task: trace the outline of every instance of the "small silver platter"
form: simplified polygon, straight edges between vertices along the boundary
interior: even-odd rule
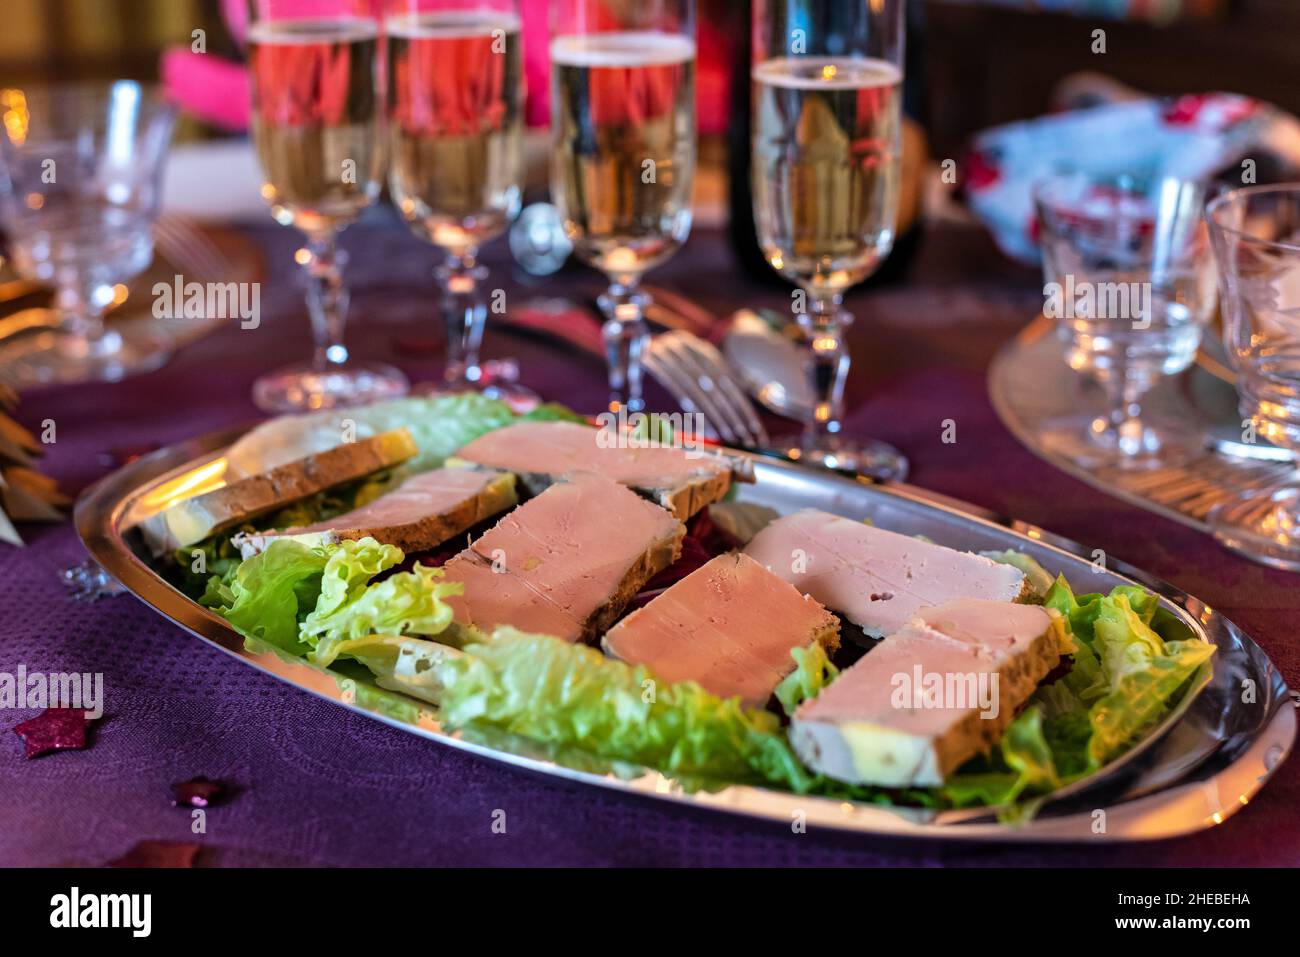
[[[1157,421],[1180,422],[1203,437],[1203,446],[1194,455],[1157,468],[1142,470],[1086,466],[1045,446],[1039,439],[1045,423],[1101,402],[1097,385],[1068,367],[1052,322],[1041,315],[1001,349],[989,367],[989,393],[1002,424],[1031,452],[1081,481],[1136,506],[1208,533],[1206,518],[1211,509],[1240,495],[1284,482],[1296,467],[1289,452],[1260,440],[1251,444],[1243,441],[1242,418],[1221,347],[1208,342],[1195,365],[1182,376],[1162,378],[1142,400],[1143,411]]]
[[[1093,566],[1084,547],[1023,523],[1003,520],[970,506],[911,487],[873,485],[767,458],[753,457],[757,483],[741,487],[737,500],[786,512],[813,506],[965,550],[1020,549],[1067,578],[1078,593],[1109,590],[1114,585],[1136,583],[1160,595],[1165,606],[1199,636],[1217,645],[1211,676],[1205,668],[1165,719],[1128,753],[1096,775],[1056,794],[1027,822],[1006,825],[990,809],[932,810],[887,807],[743,786],[689,793],[670,778],[640,769],[607,769],[586,761],[505,750],[443,730],[429,707],[415,702],[399,712],[374,693],[364,678],[336,673],[271,654],[251,654],[224,620],[175,591],[133,550],[133,525],[177,499],[224,484],[225,448],[241,434],[237,430],[182,443],[141,458],[102,480],[80,498],[75,515],[78,532],[91,555],[136,597],[195,636],[293,686],[413,734],[532,771],[654,798],[788,823],[800,817],[811,825],[884,836],[995,841],[1133,841],[1187,834],[1221,823],[1248,802],[1291,752],[1297,723],[1284,681],[1262,650],[1238,627],[1200,601],[1129,566],[1114,561],[1107,570]]]

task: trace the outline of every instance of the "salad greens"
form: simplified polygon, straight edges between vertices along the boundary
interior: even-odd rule
[[[254,474],[306,455],[337,446],[341,435],[351,434],[356,438],[364,438],[397,428],[408,428],[419,450],[416,456],[392,472],[395,479],[442,466],[446,458],[467,443],[495,429],[521,421],[584,420],[560,404],[544,403],[523,416],[514,413],[506,403],[473,392],[453,395],[415,396],[341,410],[327,410],[299,416],[288,416],[263,423],[238,440],[226,453],[231,469],[244,474]]]
[[[322,545],[313,537],[282,536],[273,541],[267,549],[241,563],[221,581],[214,576],[201,601],[225,617],[238,632],[256,644],[308,659],[323,666],[332,663],[349,641],[376,634],[431,635],[442,633],[452,622],[452,610],[443,599],[460,591],[462,585],[444,582],[442,570],[417,564],[409,571],[393,573],[377,583],[372,579],[403,562],[403,552],[395,546],[381,544],[371,537]]]
[[[830,660],[821,642],[815,642],[808,648],[793,648],[790,653],[796,663],[796,668],[777,685],[774,694],[787,716],[792,716],[799,705],[806,700],[814,698],[839,674],[839,670]]]
[[[171,575],[181,589],[224,616],[254,650],[271,649],[327,668],[388,714],[415,721],[422,701],[437,706],[443,724],[464,734],[625,766],[652,767],[692,787],[740,782],[859,800],[938,807],[992,805],[1031,811],[1043,796],[1102,767],[1159,720],[1214,651],[1140,588],[1120,585],[1108,594],[1075,595],[1062,577],[1054,579],[1031,557],[1012,551],[984,554],[1024,570],[1036,599],[1061,616],[1074,643],[1067,672],[1038,689],[989,755],[968,762],[940,788],[893,790],[846,785],[819,776],[799,762],[778,714],[714,696],[693,682],[663,683],[645,668],[607,658],[596,649],[502,626],[490,634],[453,626],[449,599],[463,587],[444,580],[442,570],[418,564],[403,570],[403,551],[370,538],[323,544],[319,536],[279,536],[260,554],[241,562],[227,532],[201,544],[201,562],[187,549],[175,556]],[[413,432],[421,455],[400,469],[318,494],[258,524],[275,528],[309,524],[363,505],[409,472],[438,467],[463,444],[520,418],[501,402],[472,394],[402,400],[357,410],[359,431],[377,432],[403,424]],[[774,692],[786,716],[834,681],[839,672],[820,645],[792,650],[795,667]],[[249,443],[244,455],[275,456],[273,428]],[[577,419],[561,406],[542,406],[523,419]]]
[[[1067,622],[1074,641],[1073,666],[1062,678],[1040,687],[990,755],[970,761],[941,788],[899,791],[844,785],[819,776],[800,763],[776,714],[715,697],[693,682],[662,683],[647,669],[607,658],[595,649],[504,627],[490,634],[458,629],[459,649],[445,642],[453,614],[445,599],[462,587],[442,580],[442,571],[420,565],[374,580],[403,562],[401,550],[367,539],[323,545],[286,536],[211,584],[205,600],[256,648],[268,647],[325,666],[346,658],[366,666],[380,687],[438,705],[446,727],[499,733],[556,749],[580,750],[601,759],[650,767],[690,782],[741,782],[882,803],[918,803],[929,806],[1010,805],[1043,796],[1103,766],[1162,716],[1189,679],[1214,651],[1140,589],[1123,585],[1106,594],[1075,596],[1063,578],[1056,579],[1044,602]],[[792,651],[796,667],[775,692],[787,715],[834,680],[839,672],[819,645]]]
[[[1214,654],[1214,646],[1187,633],[1184,624],[1159,606],[1157,597],[1133,586],[1117,586],[1108,595],[1090,594],[1076,597],[1063,578],[1058,577],[1046,596],[1045,605],[1061,614],[1069,624],[1075,646],[1071,670],[1055,682],[1041,686],[1030,699],[1029,706],[1011,723],[993,756],[969,763],[942,788],[947,798],[957,805],[1010,803],[1027,794],[1043,795],[1099,769],[1159,720],[1197,669]]]
[[[807,793],[817,778],[798,761],[775,714],[744,708],[736,698],[722,700],[691,682],[661,683],[647,669],[606,658],[599,650],[546,635],[527,634],[504,626],[462,647],[463,655],[447,658],[434,666],[442,686],[441,719],[450,728],[485,725],[550,745],[580,747],[599,757],[640,764],[680,778],[772,784]]]

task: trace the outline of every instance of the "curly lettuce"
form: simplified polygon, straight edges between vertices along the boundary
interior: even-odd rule
[[[1062,678],[1037,690],[1026,708],[1008,728],[993,756],[966,764],[941,790],[953,804],[1007,805],[1023,797],[1046,794],[1102,768],[1159,721],[1195,673],[1214,655],[1214,646],[1191,635],[1177,618],[1160,607],[1158,597],[1134,586],[1118,586],[1109,593],[1075,596],[1064,578],[1058,578],[1045,596],[1045,605],[1058,611],[1069,622],[1075,645],[1073,668]]]
[[[502,627],[463,646],[463,655],[446,658],[434,666],[441,688],[441,718],[448,728],[489,727],[548,745],[579,747],[599,757],[650,767],[680,779],[767,784],[806,794],[817,779],[798,761],[774,713],[744,708],[737,698],[721,699],[692,682],[662,683],[646,668],[606,658],[597,649]]]
[[[288,654],[300,656],[312,650],[299,636],[300,624],[315,607],[321,593],[321,581],[330,556],[324,547],[287,537],[275,541],[262,553],[240,563],[226,582],[211,580],[202,601],[228,620],[232,627],[254,645],[268,646]]]
[[[326,596],[323,592],[316,608],[303,623],[301,633],[305,641],[313,645],[312,660],[317,664],[328,665],[347,650],[349,642],[369,636],[438,636],[452,624],[453,608],[443,599],[463,592],[463,584],[443,581],[443,569],[417,564],[411,571],[397,573],[378,583],[363,585],[351,592],[347,600],[331,608],[324,608]]]
[[[797,708],[806,700],[816,698],[822,689],[838,676],[840,670],[831,662],[821,642],[815,642],[805,648],[793,648],[790,653],[796,663],[796,668],[777,685],[774,693],[786,716],[792,716]]]
[[[255,648],[268,646],[286,654],[307,658],[326,666],[346,652],[340,650],[348,641],[373,634],[434,636],[450,626],[454,613],[444,599],[460,592],[462,585],[444,582],[442,570],[416,564],[411,571],[393,573],[378,581],[373,580],[405,560],[402,550],[371,538],[322,544],[316,536],[283,536],[273,540],[266,550],[240,563],[226,581],[212,579],[202,601],[224,617]]]

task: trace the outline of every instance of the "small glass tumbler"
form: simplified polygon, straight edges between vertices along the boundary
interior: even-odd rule
[[[168,358],[169,342],[154,333],[105,326],[104,316],[125,292],[125,283],[145,271],[154,257],[153,227],[160,209],[162,175],[175,113],[156,93],[132,81],[0,90],[0,219],[11,260],[21,276],[54,287],[57,329],[8,341],[0,352],[0,377],[18,387],[43,384],[114,380],[157,368]]]
[[[1124,176],[1102,179],[1075,173],[1051,177],[1036,187],[1035,200],[1043,259],[1045,315],[1055,321],[1069,367],[1100,383],[1107,399],[1104,410],[1086,409],[1046,424],[1042,444],[1084,466],[1147,469],[1172,465],[1199,447],[1200,439],[1186,423],[1150,421],[1142,416],[1141,400],[1160,377],[1178,374],[1190,366],[1215,307],[1215,268],[1203,216],[1205,193],[1201,185],[1173,178]]]
[[[1205,214],[1218,263],[1226,348],[1236,373],[1244,441],[1266,440],[1294,452],[1300,461],[1300,184],[1249,187],[1228,193],[1210,203]],[[1300,468],[1294,468],[1279,483],[1218,505],[1207,517],[1214,534],[1225,545],[1267,565],[1300,571]]]

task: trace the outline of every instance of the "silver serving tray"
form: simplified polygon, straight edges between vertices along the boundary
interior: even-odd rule
[[[1154,839],[1190,833],[1221,823],[1247,803],[1291,752],[1297,725],[1284,680],[1262,650],[1238,627],[1200,601],[1123,563],[1112,561],[1106,570],[1095,567],[1082,546],[1021,522],[1003,520],[968,505],[905,485],[878,486],[764,457],[752,457],[757,483],[740,488],[737,499],[786,512],[811,506],[969,550],[1018,548],[1067,578],[1078,593],[1104,591],[1117,584],[1138,584],[1160,595],[1165,606],[1198,635],[1218,646],[1212,669],[1204,668],[1169,715],[1132,750],[1099,773],[1051,796],[1029,822],[1005,825],[990,809],[932,810],[887,807],[743,786],[689,793],[671,778],[641,769],[609,769],[588,759],[530,753],[516,741],[511,752],[443,730],[430,707],[408,699],[405,709],[393,709],[391,692],[377,696],[366,678],[347,676],[268,653],[252,654],[225,621],[172,588],[133,550],[133,526],[172,501],[223,483],[225,448],[242,433],[242,429],[182,443],[145,456],[110,475],[82,495],[74,512],[78,532],[91,555],[140,600],[199,638],[293,686],[406,731],[495,760],[545,774],[640,795],[782,822],[795,822],[885,836],[1006,841],[1101,841]]]
[[[1215,506],[1261,488],[1284,483],[1296,468],[1288,451],[1261,441],[1250,445],[1241,442],[1241,417],[1234,388],[1208,369],[1209,358],[1180,376],[1163,377],[1143,399],[1143,409],[1153,420],[1182,423],[1202,434],[1205,446],[1186,459],[1178,459],[1163,467],[1138,471],[1081,463],[1045,445],[1041,437],[1050,421],[1084,408],[1101,410],[1103,403],[1098,385],[1067,367],[1052,321],[1039,315],[1001,349],[988,368],[989,398],[1003,424],[1029,451],[1082,482],[1123,501],[1208,533],[1207,515]]]

